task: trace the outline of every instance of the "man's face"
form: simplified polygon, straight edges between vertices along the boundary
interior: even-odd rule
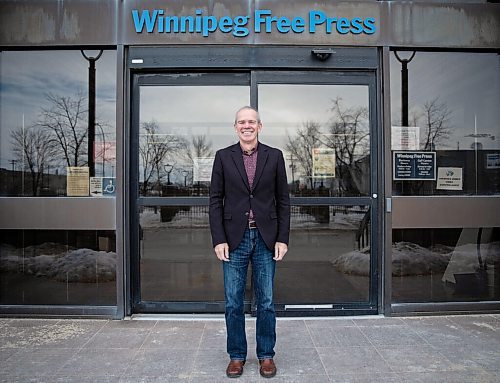
[[[262,124],[258,120],[258,115],[254,110],[250,109],[244,109],[239,111],[236,117],[235,128],[238,136],[241,143],[252,144],[257,142],[258,134],[262,128]]]

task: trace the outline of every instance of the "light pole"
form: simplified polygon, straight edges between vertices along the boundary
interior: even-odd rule
[[[89,67],[88,80],[89,84],[88,97],[88,104],[89,108],[88,113],[88,161],[89,173],[90,177],[94,177],[95,175],[94,153],[95,131],[95,63],[101,56],[104,50],[101,50],[97,56],[93,57],[87,56],[82,49],[81,52],[82,56],[89,62]]]
[[[182,173],[184,177],[184,186],[186,189],[187,185],[187,177],[189,173],[189,171],[187,170],[182,170]]]
[[[171,185],[170,178],[170,174],[172,171],[174,166],[170,164],[165,164],[167,165],[164,165],[165,172],[167,173],[167,186]]]
[[[402,126],[408,127],[408,64],[414,57],[417,51],[413,51],[412,55],[407,59],[403,59],[399,57],[397,51],[394,51],[395,56],[402,66],[401,73],[402,78],[401,81],[401,85],[402,89],[401,94],[402,100],[401,98],[402,108]]]

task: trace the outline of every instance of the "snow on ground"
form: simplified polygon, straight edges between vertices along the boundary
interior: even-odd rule
[[[64,282],[79,282],[90,283],[111,281],[115,280],[116,259],[116,252],[95,251],[87,248],[77,249],[68,249],[66,246],[54,243],[45,243],[38,246],[33,246],[17,249],[12,246],[4,244],[0,245],[0,271],[11,272],[19,272],[29,274],[40,277],[45,277]]]
[[[445,273],[463,273],[474,272],[479,266],[477,250],[476,244],[465,244],[454,248],[441,245],[430,250],[413,243],[407,242],[400,242],[393,244],[392,255],[393,276],[423,275]],[[367,276],[369,275],[370,252],[368,248],[359,251],[356,250],[342,255],[331,262],[338,270],[348,274]],[[497,262],[500,254],[500,242],[481,244],[481,249],[482,259],[489,264],[493,263],[496,258]],[[450,282],[454,282],[454,278],[450,278]]]

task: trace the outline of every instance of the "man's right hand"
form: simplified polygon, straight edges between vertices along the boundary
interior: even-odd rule
[[[216,255],[219,260],[228,262],[229,260],[229,248],[228,243],[222,243],[217,245],[216,245],[214,249]]]

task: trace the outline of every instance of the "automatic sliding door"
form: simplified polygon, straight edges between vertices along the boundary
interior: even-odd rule
[[[224,300],[222,270],[220,263],[213,254],[208,219],[208,194],[212,163],[216,150],[234,143],[235,136],[232,124],[235,110],[250,103],[249,74],[195,74],[138,75],[136,86],[140,102],[136,105],[138,118],[136,122],[137,152],[134,166],[136,178],[135,186],[136,218],[139,229],[136,240],[138,252],[133,263],[133,273],[136,277],[134,284],[134,305],[136,311],[163,312],[190,311],[223,311]],[[249,291],[247,297],[250,302],[251,296]]]
[[[371,233],[376,220],[376,204],[373,197],[375,180],[375,165],[371,140],[375,116],[374,103],[370,101],[374,94],[374,75],[340,76],[333,73],[289,73],[273,74],[264,73],[257,75],[258,91],[258,104],[264,127],[261,136],[262,141],[281,149],[285,156],[292,206],[291,235],[289,251],[284,261],[277,264],[275,298],[279,310],[303,311],[320,309],[376,310],[376,253]]]

